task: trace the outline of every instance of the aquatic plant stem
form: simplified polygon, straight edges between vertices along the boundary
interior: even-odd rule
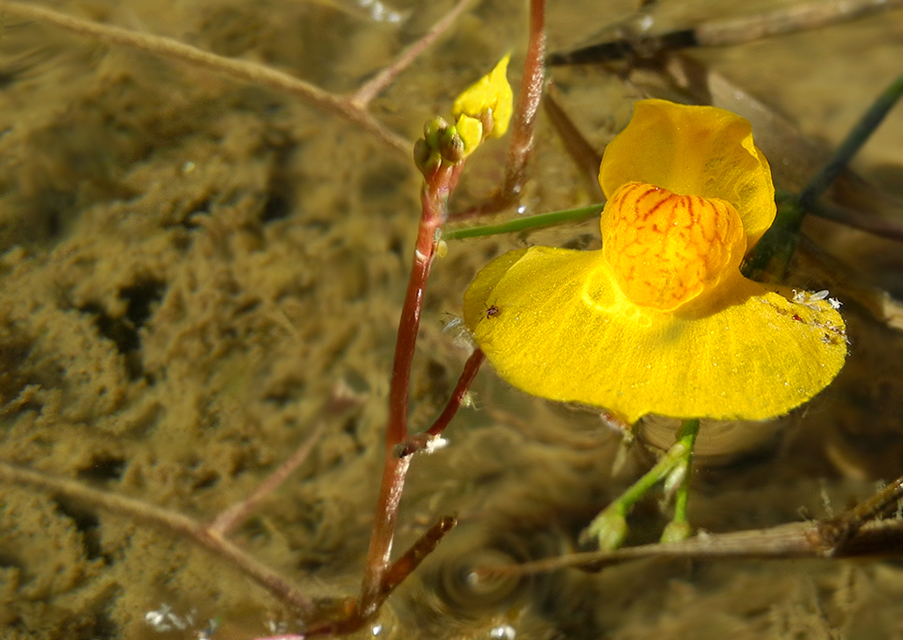
[[[431,427],[425,433],[431,437],[441,436],[460,407],[481,365],[485,360],[485,354],[479,349],[475,349],[466,362],[462,373],[452,395],[443,411]]]
[[[461,0],[436,23],[425,35],[405,49],[392,64],[382,70],[370,80],[356,90],[350,97],[350,101],[356,108],[364,110],[373,98],[389,86],[400,73],[404,70],[439,38],[475,0]]]
[[[357,601],[351,600],[332,601],[331,615],[321,619],[326,622],[310,624],[305,630],[303,636],[296,636],[301,640],[321,635],[339,635],[359,630],[379,608],[399,584],[417,568],[420,564],[438,545],[448,532],[452,530],[457,523],[455,516],[445,516],[434,523],[410,548],[388,567],[385,573],[380,592],[376,596],[370,613],[362,612]]]
[[[46,8],[7,0],[2,6],[3,13],[38,20],[80,35],[88,36],[106,44],[133,48],[215,71],[237,80],[245,81],[301,99],[322,111],[341,116],[370,133],[378,140],[395,151],[409,158],[411,143],[390,131],[369,113],[354,103],[353,99],[335,95],[290,75],[251,61],[223,57],[166,37],[144,34],[117,27],[75,18]]]
[[[421,191],[422,213],[415,248],[413,265],[400,318],[390,386],[384,469],[359,603],[359,614],[365,619],[375,613],[381,601],[380,596],[389,565],[402,489],[412,456],[399,457],[395,451],[408,435],[407,422],[411,373],[426,284],[438,245],[439,231],[448,216],[448,197],[457,185],[465,162],[452,163],[443,162],[427,178]]]
[[[397,560],[390,564],[391,551],[395,528],[395,522],[406,476],[413,454],[421,450],[429,450],[429,443],[435,440],[446,428],[461,405],[463,399],[485,357],[478,348],[467,361],[456,388],[441,415],[431,427],[423,433],[408,437],[388,451],[385,465],[378,509],[371,540],[371,553],[380,552],[380,556],[368,556],[368,567],[373,566],[373,583],[365,582],[365,589],[354,613],[346,618],[309,631],[310,634],[333,633],[339,630],[351,631],[361,626],[375,613],[391,593],[435,548],[441,540],[456,524],[455,517],[446,517],[439,520],[404,554]]]
[[[454,164],[442,164],[421,189],[422,214],[415,247],[413,264],[400,319],[390,386],[387,448],[394,447],[407,436],[407,418],[410,378],[425,289],[438,244],[439,230],[448,217],[448,197],[457,185],[465,162]]]
[[[674,542],[688,538],[692,530],[687,517],[688,502],[693,469],[692,465],[696,439],[699,428],[699,419],[685,420],[678,434],[677,439],[687,450],[685,457],[680,460],[666,480],[666,495],[668,491],[668,485],[672,483],[676,484],[675,495],[674,514],[671,521],[666,526],[661,537],[662,543]]]

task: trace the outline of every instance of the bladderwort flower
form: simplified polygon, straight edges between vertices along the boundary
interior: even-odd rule
[[[811,399],[834,379],[846,360],[847,346],[844,322],[837,310],[839,303],[822,293],[809,294],[750,281],[739,271],[744,256],[760,239],[776,217],[774,190],[768,163],[753,141],[749,121],[715,107],[684,106],[661,100],[638,101],[630,124],[605,150],[598,177],[607,201],[601,217],[602,248],[592,252],[537,246],[506,253],[482,269],[464,296],[464,320],[475,340],[499,375],[517,388],[545,398],[602,407],[630,426],[646,415],[681,419],[675,442],[655,465],[595,518],[581,537],[609,550],[621,545],[627,532],[626,515],[639,498],[660,481],[674,498],[674,516],[661,535],[664,543],[690,536],[687,508],[692,458],[701,419],[741,421],[742,428],[786,413]]]
[[[742,259],[772,224],[776,211],[770,167],[754,143],[748,120],[714,107],[680,105],[661,100],[639,100],[629,126],[606,148],[598,176],[607,200],[601,219],[602,250],[583,251],[537,246],[510,252],[494,260],[480,272],[465,294],[464,319],[476,342],[500,376],[517,388],[544,398],[603,407],[630,425],[647,413],[683,419],[703,418],[760,421],[779,416],[810,400],[836,377],[848,354],[845,326],[834,301],[748,280],[739,272]]]

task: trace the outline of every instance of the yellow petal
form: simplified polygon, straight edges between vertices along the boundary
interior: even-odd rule
[[[503,57],[492,71],[463,92],[456,100],[451,111],[456,119],[463,114],[471,117],[480,120],[482,115],[491,110],[493,126],[490,135],[497,138],[502,136],[507,130],[512,113],[513,94],[506,76],[507,68],[510,58],[510,54]]]
[[[700,313],[668,313],[636,306],[621,293],[602,251],[582,252],[535,246],[501,256],[480,272],[465,294],[464,320],[499,375],[517,388],[541,397],[604,407],[630,423],[649,413],[679,418],[701,418],[763,420],[783,414],[813,397],[835,377],[847,357],[843,318],[824,300],[799,304],[756,283],[746,280],[736,271],[718,307]]]
[[[692,195],[729,202],[738,211],[748,238],[747,250],[752,248],[773,221],[776,211],[770,168],[763,154],[754,144],[749,122],[733,113],[714,107],[680,105],[662,100],[641,100],[636,103],[634,114],[629,124],[606,148],[600,168],[599,181],[606,196],[610,198],[626,182],[641,182],[662,187],[680,195]]]
[[[470,155],[479,145],[482,141],[483,129],[481,121],[463,114],[459,116],[455,126],[457,131],[464,143],[464,156]]]
[[[604,257],[612,267],[615,278],[621,290],[633,303],[666,311],[672,310],[716,288],[721,281],[738,269],[746,248],[746,236],[736,209],[726,201],[690,195],[678,195],[659,187],[630,181],[618,189],[608,200],[601,218]]]

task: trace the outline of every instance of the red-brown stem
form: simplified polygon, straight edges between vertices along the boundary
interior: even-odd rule
[[[466,362],[462,373],[451,397],[442,413],[434,423],[425,433],[433,437],[441,435],[444,431],[460,407],[464,397],[471,385],[481,365],[485,359],[485,355],[480,349],[476,349]]]
[[[447,218],[447,201],[463,170],[464,161],[453,165],[444,164],[428,179],[421,192],[422,214],[415,249],[414,261],[400,319],[390,389],[384,470],[365,570],[358,614],[365,618],[375,613],[380,601],[380,594],[390,559],[400,499],[411,457],[399,458],[394,450],[407,436],[407,420],[410,380],[415,347],[419,327],[425,288],[438,243],[438,231]]]
[[[373,525],[358,610],[361,618],[366,619],[375,613],[381,601],[382,586],[386,572],[389,567],[399,505],[406,476],[412,457],[398,458],[392,451],[387,450],[377,508]]]
[[[449,166],[443,165],[421,191],[422,214],[415,249],[414,261],[400,320],[390,387],[388,424],[386,445],[389,452],[407,436],[407,416],[410,379],[415,346],[421,315],[424,291],[435,254],[438,231],[447,218],[447,198],[458,182],[464,162]]]
[[[525,59],[521,86],[513,112],[510,133],[511,137],[506,159],[505,173],[502,184],[496,194],[486,203],[455,215],[457,221],[497,212],[516,202],[522,189],[526,173],[526,165],[533,147],[535,124],[544,87],[544,64],[546,44],[545,33],[545,0],[530,0],[530,18],[528,46]]]
[[[543,91],[546,42],[544,25],[545,21],[545,0],[530,0],[530,18],[528,47],[523,72],[522,82],[512,120],[510,145],[507,156],[505,176],[500,196],[511,200],[515,199],[521,190],[524,179],[526,163],[533,146],[534,134],[534,127]]]
[[[401,495],[411,458],[396,456],[396,448],[408,437],[407,420],[411,372],[425,289],[438,242],[438,231],[447,218],[447,202],[460,177],[464,162],[451,165],[442,164],[427,180],[421,193],[422,213],[415,249],[414,261],[400,320],[391,380],[384,469],[357,613],[360,619],[366,619],[377,611],[383,597],[383,586],[386,582]],[[508,154],[521,169],[511,169],[511,175],[521,174],[532,144],[532,132],[542,91],[545,44],[544,29],[544,0],[531,0],[530,42],[522,89],[514,118],[512,146],[515,150]]]
[[[437,233],[447,218],[447,198],[457,184],[465,162],[442,166],[427,179],[421,194],[422,214],[416,245],[414,262],[400,320],[390,387],[385,464],[359,605],[359,614],[366,618],[378,609],[381,590],[389,564],[401,493],[411,457],[398,457],[395,450],[408,436],[407,419],[411,371],[425,288],[438,242]],[[512,194],[518,191],[523,169],[532,146],[534,125],[542,92],[544,76],[545,36],[544,30],[545,0],[531,0],[530,36],[522,86],[513,118],[511,147],[509,151],[505,184]]]
[[[445,516],[435,523],[400,557],[386,569],[379,593],[375,595],[372,604],[364,611],[359,605],[347,610],[343,610],[346,603],[342,601],[335,603],[336,609],[331,613],[338,614],[327,618],[326,622],[306,629],[303,636],[286,636],[284,640],[300,640],[322,635],[342,635],[360,630],[379,609],[386,599],[403,580],[407,578],[436,547],[448,532],[452,530],[457,523],[456,516]],[[278,640],[275,638],[260,638],[256,640]]]
[[[400,583],[410,575],[430,553],[432,553],[441,541],[457,524],[457,519],[453,516],[445,516],[435,523],[399,558],[387,570],[377,606],[381,605]]]
[[[467,361],[454,391],[442,413],[430,428],[421,433],[409,436],[400,444],[396,447],[395,454],[399,457],[408,456],[426,448],[432,439],[442,434],[456,414],[480,367],[485,359],[485,355],[480,349],[476,349]]]

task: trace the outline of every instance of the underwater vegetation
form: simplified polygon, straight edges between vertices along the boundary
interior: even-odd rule
[[[136,3],[3,3],[2,7],[0,179],[0,626],[8,638],[300,638],[331,636],[419,638],[890,637],[899,632],[903,575],[894,563],[903,527],[894,513],[903,488],[900,408],[900,156],[899,2],[779,2],[774,9],[678,3],[564,3],[352,1]]]

